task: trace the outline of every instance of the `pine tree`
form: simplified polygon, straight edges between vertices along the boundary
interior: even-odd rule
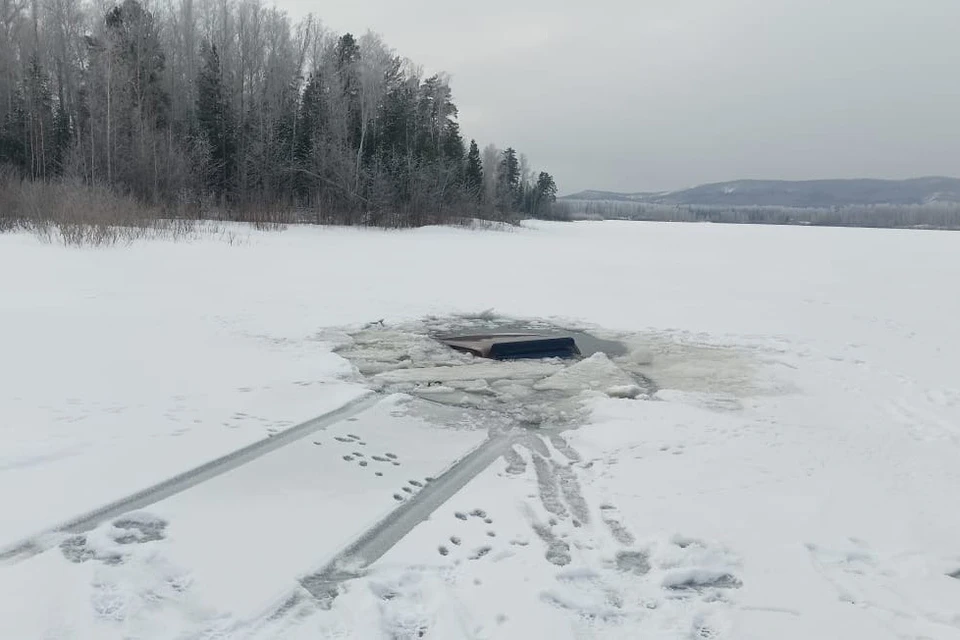
[[[548,172],[540,172],[537,182],[531,190],[530,195],[528,213],[535,217],[545,217],[549,212],[551,205],[556,202],[557,191],[557,187],[553,178]]]
[[[308,78],[306,86],[301,97],[297,146],[297,159],[302,163],[309,163],[315,138],[323,128],[325,118],[322,81],[319,73],[311,73]]]
[[[32,53],[24,73],[12,97],[10,107],[0,131],[0,162],[7,162],[17,167],[24,176],[42,180],[51,177],[56,164],[56,131],[53,100],[48,79],[37,54]]]
[[[360,47],[352,34],[348,33],[339,38],[335,51],[337,72],[339,76],[341,91],[347,105],[347,119],[349,135],[349,147],[354,150],[358,146],[362,128],[362,112],[360,103],[361,91],[358,65],[360,58]]]
[[[318,70],[309,75],[306,86],[301,96],[295,153],[295,162],[299,172],[294,184],[301,201],[311,201],[316,178],[307,177],[311,174],[316,176],[322,173],[321,163],[323,159],[320,150],[323,132],[327,125],[328,116],[323,93],[323,78]]]
[[[462,185],[464,180],[464,165],[465,151],[462,137],[460,133],[459,123],[452,121],[447,123],[442,134],[442,157],[444,162],[452,171],[456,185]]]
[[[93,52],[101,79],[104,80],[103,93],[106,101],[104,114],[108,180],[130,189],[138,196],[150,202],[158,199],[161,186],[170,171],[160,171],[161,161],[160,147],[164,137],[158,133],[169,123],[169,96],[164,86],[166,59],[160,40],[159,25],[152,14],[136,0],[125,0],[106,13],[103,24],[105,28],[98,38],[88,38],[88,45]]]
[[[480,201],[483,189],[483,170],[479,148],[475,140],[471,139],[469,150],[467,154],[466,165],[464,179],[464,186],[466,193],[476,200]]]
[[[17,87],[10,97],[11,104],[0,129],[0,163],[8,164],[16,167],[21,175],[28,175],[28,151],[25,143],[27,138],[26,132],[27,128],[26,124],[28,111],[25,105],[23,87]]]
[[[209,148],[209,160],[207,182],[221,200],[229,189],[234,161],[233,124],[229,106],[225,98],[219,54],[215,46],[204,40],[201,45],[202,64],[197,79],[197,118],[200,132]]]
[[[167,122],[170,100],[163,86],[166,58],[160,42],[159,28],[152,13],[144,8],[137,0],[124,0],[122,4],[111,9],[106,15],[105,23],[116,45],[116,51],[124,76],[123,83],[133,107],[142,125],[153,127],[164,126]]]
[[[536,190],[542,203],[552,204],[556,201],[557,193],[557,187],[553,177],[548,172],[540,172],[536,186]]]
[[[58,175],[62,175],[65,169],[66,159],[74,133],[69,114],[62,99],[58,101],[54,117],[54,134],[52,156],[53,169]]]
[[[512,148],[508,148],[502,152],[499,166],[497,188],[497,207],[501,214],[508,214],[517,210],[522,203],[521,199],[520,166],[516,151]]]
[[[417,144],[418,119],[417,118],[419,83],[416,78],[408,78],[396,86],[386,95],[379,119],[380,134],[379,139],[378,162],[383,166],[393,185],[395,205],[400,208],[406,207],[412,199],[414,175],[419,165],[420,156]]]

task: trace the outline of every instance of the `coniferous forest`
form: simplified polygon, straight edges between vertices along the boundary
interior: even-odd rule
[[[0,169],[5,186],[26,184],[106,190],[166,215],[252,219],[266,212],[280,212],[285,218],[322,223],[411,226],[469,218],[513,220],[523,216],[547,217],[558,190],[547,172],[533,172],[522,153],[464,139],[448,77],[442,74],[428,75],[373,34],[332,34],[312,15],[294,24],[285,13],[258,0],[124,0],[119,4],[73,0],[0,0]]]

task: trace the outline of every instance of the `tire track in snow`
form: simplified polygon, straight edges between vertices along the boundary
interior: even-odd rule
[[[574,526],[580,526],[576,523],[585,524],[590,523],[590,509],[584,497],[576,474],[573,468],[552,461],[553,470],[563,497],[575,519]]]
[[[526,461],[516,449],[512,445],[504,452],[504,457],[508,465],[505,471],[508,475],[523,475],[526,471],[527,465]]]
[[[567,511],[560,497],[560,489],[557,477],[550,460],[537,453],[532,455],[540,499],[544,509],[560,519],[566,517]]]
[[[379,559],[411,531],[491,464],[505,454],[520,436],[512,433],[501,433],[491,436],[479,446],[454,463],[413,497],[397,507],[383,519],[358,537],[322,568],[300,579],[300,585],[322,606],[329,606],[337,595],[341,583],[360,576],[363,570]],[[303,594],[293,594],[272,617],[281,616],[300,600]]]
[[[578,451],[571,446],[559,433],[549,433],[548,435],[550,442],[556,450],[569,460],[572,462],[581,462],[582,458]]]
[[[81,533],[91,530],[103,522],[129,512],[146,507],[244,465],[313,433],[370,409],[381,400],[382,396],[372,392],[368,392],[334,410],[318,416],[275,435],[258,441],[156,484],[62,523],[50,529],[0,550],[0,562],[25,559],[38,554],[53,546],[50,542],[58,533]]]

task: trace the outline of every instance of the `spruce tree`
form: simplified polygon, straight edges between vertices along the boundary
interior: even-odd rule
[[[208,185],[222,198],[229,187],[234,155],[232,140],[232,120],[229,108],[224,92],[219,54],[215,45],[204,40],[201,46],[202,65],[197,78],[197,118],[201,134],[205,139],[209,147]]]
[[[464,185],[466,192],[478,201],[481,199],[483,188],[483,170],[479,148],[475,140],[471,139],[466,161],[466,165],[464,179]]]
[[[557,187],[553,177],[548,172],[540,172],[536,186],[536,190],[541,202],[551,204],[556,201],[557,193]]]
[[[516,151],[512,148],[508,148],[502,152],[497,179],[497,206],[502,214],[507,214],[517,210],[521,204],[520,166]]]
[[[556,201],[557,187],[553,178],[548,172],[540,172],[537,182],[533,187],[530,199],[529,213],[535,217],[545,217],[549,212],[551,205]]]

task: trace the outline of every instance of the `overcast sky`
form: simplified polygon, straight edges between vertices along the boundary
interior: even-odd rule
[[[627,191],[664,190],[738,178],[801,179],[840,177],[911,177],[934,174],[960,176],[960,0],[496,0],[352,0],[348,1],[276,0],[296,19],[310,11],[336,32],[375,30],[400,54],[433,71],[449,71],[465,137],[525,152],[533,166],[553,173],[563,194],[587,188]]]

